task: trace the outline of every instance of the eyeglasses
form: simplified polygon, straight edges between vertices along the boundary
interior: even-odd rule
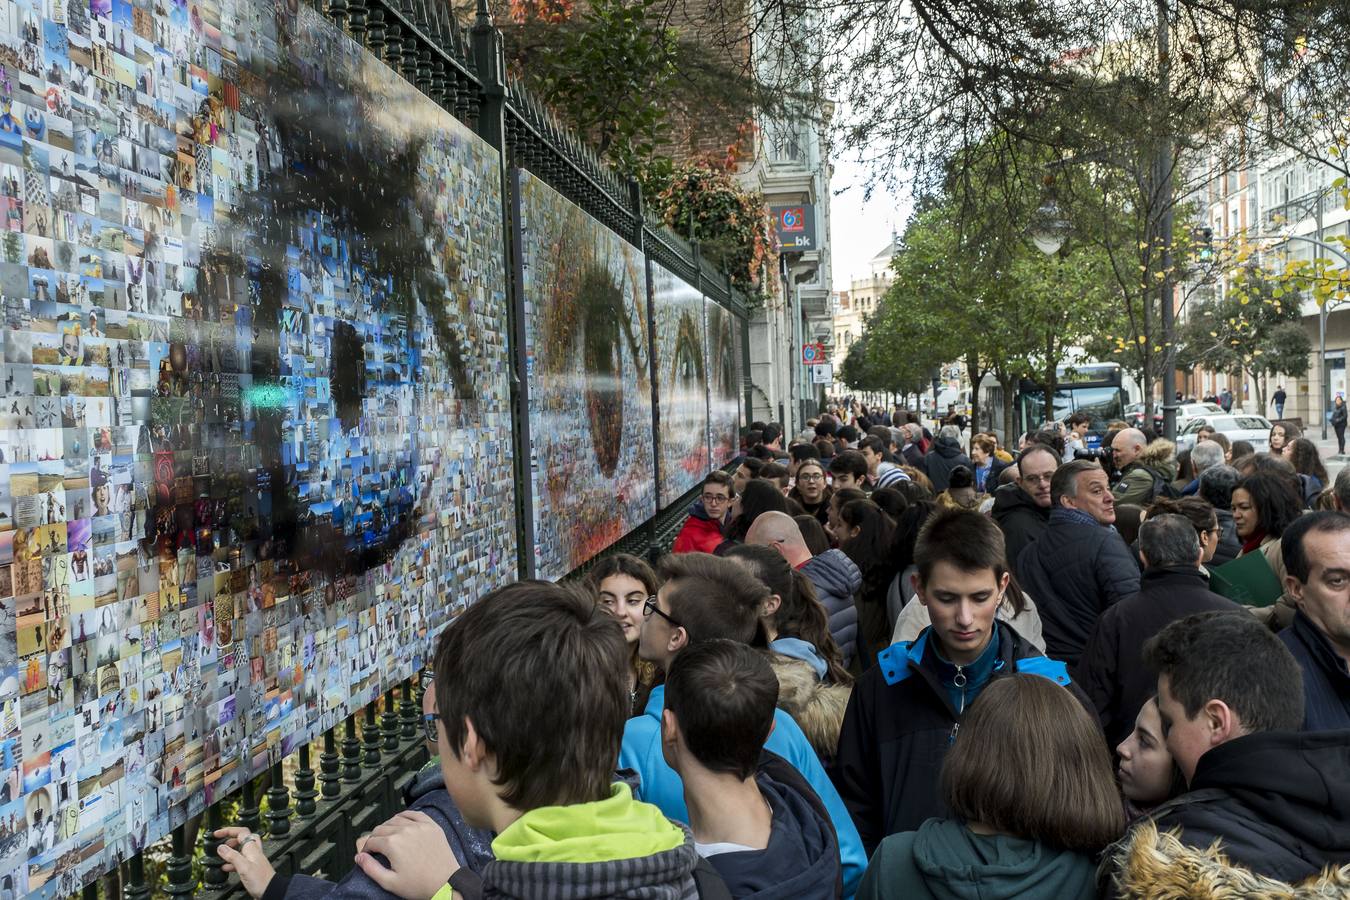
[[[798,481],[807,482],[819,482],[824,480],[824,474],[817,472],[815,473],[800,474],[796,477]]]
[[[659,609],[657,605],[657,597],[653,595],[648,597],[644,604],[643,610],[644,616],[649,617],[654,613],[667,621],[672,627],[679,628],[683,627],[679,622],[669,615]]]
[[[721,494],[717,494],[703,493],[700,497],[705,504],[717,502],[726,502],[730,500],[729,496]]]
[[[1052,483],[1053,473],[1047,474],[1030,474],[1022,475],[1020,479],[1023,482],[1040,483],[1047,484]]]

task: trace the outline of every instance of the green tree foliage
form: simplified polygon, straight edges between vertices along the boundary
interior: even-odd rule
[[[1258,386],[1258,398],[1261,408],[1265,407],[1263,377],[1281,374],[1302,377],[1308,372],[1311,341],[1302,323],[1300,295],[1285,288],[1260,269],[1253,266],[1238,270],[1227,293],[1204,300],[1193,311],[1179,334],[1178,361],[1185,366],[1202,366],[1217,371],[1251,377]]]

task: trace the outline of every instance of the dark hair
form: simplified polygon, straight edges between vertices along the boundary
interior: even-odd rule
[[[946,804],[957,819],[984,824],[1000,833],[1039,842],[1056,849],[1095,854],[1121,836],[1125,822],[1108,751],[1098,724],[1067,689],[1036,675],[1016,674],[992,680],[965,714],[958,734],[942,765],[941,786]],[[1036,724],[1054,722],[1048,730]]]
[[[769,591],[780,598],[780,605],[773,621],[779,637],[797,638],[811,644],[825,659],[832,683],[850,684],[852,680],[843,664],[843,657],[829,630],[828,614],[817,598],[813,584],[807,576],[791,567],[781,553],[771,547],[759,545],[738,545],[725,552],[724,558],[740,560]]]
[[[817,449],[820,459],[825,460],[832,459],[836,452],[833,443],[826,439],[819,439],[812,443]]]
[[[712,639],[727,639],[749,644],[756,640],[759,631],[758,618],[761,605],[769,594],[764,585],[740,564],[704,553],[668,554],[659,561],[657,570],[665,585],[665,598],[670,609],[670,616],[687,632],[689,645]]]
[[[835,506],[841,513],[844,506],[851,502],[867,499],[867,494],[861,490],[856,488],[840,488],[832,490],[831,501]]]
[[[729,498],[735,496],[734,482],[734,478],[730,473],[723,471],[714,471],[708,475],[704,482],[705,487],[710,484],[723,486],[727,488]]]
[[[1194,495],[1177,499],[1161,497],[1157,499],[1146,509],[1149,520],[1158,515],[1170,514],[1183,516],[1189,521],[1197,533],[1212,531],[1219,526],[1213,505],[1207,500]]]
[[[1070,415],[1066,420],[1066,424],[1071,428],[1081,424],[1091,425],[1092,418],[1087,412],[1078,411]]]
[[[864,478],[869,471],[866,459],[856,450],[844,450],[834,456],[829,465],[829,471],[832,475],[843,474],[849,474],[857,478]]]
[[[1284,532],[1302,513],[1303,501],[1286,478],[1274,474],[1258,472],[1243,479],[1237,487],[1250,495],[1258,519],[1259,529],[1268,537],[1280,538]]]
[[[440,749],[458,757],[467,735],[466,721],[470,721],[484,745],[496,758],[501,801],[518,810],[594,802],[608,796],[625,723],[631,711],[628,682],[629,650],[619,625],[577,585],[524,581],[493,590],[471,605],[441,633],[434,656],[435,690],[438,714],[447,735]]]
[[[1034,444],[1040,444],[1050,449],[1055,455],[1057,459],[1062,459],[1064,454],[1064,437],[1057,432],[1043,427],[1030,436],[1030,441]]]
[[[1205,470],[1199,477],[1198,495],[1212,504],[1215,509],[1227,510],[1231,508],[1231,494],[1241,480],[1238,471],[1230,465],[1216,465]]]
[[[1279,420],[1272,423],[1271,434],[1275,427],[1280,427],[1284,434],[1284,441],[1286,445],[1303,434],[1301,431],[1294,423],[1282,420]]]
[[[858,429],[852,425],[845,424],[838,429],[836,433],[837,437],[846,443],[853,443],[857,441],[859,434]]]
[[[1314,477],[1324,486],[1328,485],[1329,477],[1326,469],[1321,459],[1319,450],[1314,442],[1302,436],[1291,441],[1292,449],[1289,460],[1297,473]]]
[[[777,423],[768,423],[762,430],[762,440],[765,445],[770,444],[782,436],[783,432],[782,426]]]
[[[752,479],[757,477],[765,463],[764,459],[759,459],[752,457],[745,457],[740,460],[740,465],[745,467],[749,472]]]
[[[1208,701],[1216,698],[1232,708],[1248,731],[1298,731],[1302,728],[1305,701],[1300,666],[1282,641],[1264,624],[1245,611],[1197,613],[1171,623],[1144,644],[1142,658],[1146,665],[1160,676],[1167,676],[1170,694],[1182,705],[1188,718],[1194,718]]]
[[[777,458],[775,452],[761,442],[759,442],[750,447],[746,452],[748,458],[752,458],[757,459],[767,464]]]
[[[1201,552],[1201,544],[1198,533],[1190,520],[1179,514],[1165,512],[1157,515],[1150,515],[1139,528],[1138,543],[1140,553],[1144,556],[1150,569],[1170,566],[1194,566]]]
[[[741,495],[741,511],[739,516],[731,522],[726,535],[728,539],[743,542],[750,526],[759,515],[768,511],[786,512],[788,508],[786,499],[778,487],[766,480],[756,478],[746,483]]]
[[[972,573],[987,569],[994,572],[996,579],[1001,579],[1008,570],[1003,532],[990,518],[974,511],[954,509],[941,509],[929,516],[918,533],[914,551],[914,561],[917,566],[920,581],[927,583],[937,562],[947,562],[963,572]]]
[[[829,538],[820,522],[815,516],[808,514],[803,514],[792,517],[797,524],[808,549],[813,556],[819,555],[829,550]]]
[[[1042,443],[1034,442],[1020,452],[1017,458],[1019,469],[1022,462],[1033,453],[1043,453],[1049,455],[1056,466],[1060,465],[1062,458],[1062,454],[1057,455],[1053,449]]]
[[[949,475],[949,489],[967,488],[971,488],[975,486],[975,480],[973,472],[967,467],[963,465],[958,465],[952,469]]]
[[[776,461],[770,461],[765,463],[758,474],[757,478],[768,481],[773,481],[778,483],[780,488],[786,487],[790,477],[789,472],[786,466]]]
[[[879,437],[870,434],[860,440],[858,447],[859,450],[866,448],[872,450],[875,454],[884,455],[887,451],[886,442]]]
[[[648,563],[632,554],[616,553],[600,558],[585,575],[586,583],[594,597],[598,598],[601,584],[606,578],[616,575],[625,575],[636,579],[642,583],[649,596],[655,594],[659,585],[654,571]]]
[[[743,445],[752,448],[761,445],[763,440],[763,433],[761,429],[753,428],[744,435]]]
[[[840,504],[839,517],[844,523],[859,530],[859,535],[849,540],[841,541],[841,548],[866,576],[868,570],[889,564],[893,527],[889,519],[879,506],[866,499],[856,499]]]
[[[798,443],[792,445],[788,450],[789,456],[792,460],[799,463],[809,459],[820,460],[820,451],[814,444],[808,443]]]
[[[906,501],[909,506],[921,501],[932,500],[933,496],[932,492],[922,484],[912,479],[896,481],[887,489],[900,494]]]
[[[743,780],[754,777],[764,745],[773,727],[779,689],[777,679],[764,655],[740,643],[724,640],[710,640],[681,652],[673,661],[666,679],[665,708],[673,713],[687,749],[701,765],[714,772],[732,774]]]
[[[814,430],[818,438],[833,438],[837,431],[838,427],[838,422],[833,416],[827,414],[822,415]]]
[[[1192,452],[1189,448],[1181,451],[1176,455],[1176,459],[1178,467],[1177,473],[1177,477],[1172,480],[1187,484],[1194,479],[1195,475],[1194,465],[1192,459]]]
[[[875,489],[868,497],[879,506],[894,522],[909,505],[908,499],[899,491],[891,487]]]
[[[1097,462],[1088,460],[1073,460],[1057,467],[1053,475],[1051,484],[1052,508],[1060,508],[1062,497],[1076,498],[1078,490],[1078,479],[1084,474],[1091,472],[1104,472],[1102,468]]]
[[[1139,529],[1143,520],[1144,508],[1136,504],[1126,504],[1116,503],[1115,507],[1116,517],[1114,527],[1128,546],[1134,546],[1138,538]]]
[[[1231,459],[1236,460],[1242,456],[1249,455],[1254,452],[1254,446],[1248,441],[1244,440],[1232,441],[1231,448]]]
[[[1297,520],[1285,529],[1281,538],[1281,553],[1287,574],[1306,584],[1311,572],[1311,562],[1308,558],[1304,544],[1306,536],[1310,533],[1327,534],[1350,531],[1350,516],[1338,511],[1320,511],[1299,516]]]

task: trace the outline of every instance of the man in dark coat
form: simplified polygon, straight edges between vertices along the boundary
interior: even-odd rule
[[[960,430],[954,425],[945,425],[940,429],[938,437],[932,449],[924,458],[925,472],[933,484],[934,493],[940,493],[948,489],[951,470],[963,465],[973,471],[975,466],[960,445]]]
[[[1318,876],[1322,869],[1350,863],[1350,731],[1300,733],[1305,710],[1300,666],[1282,642],[1254,617],[1205,612],[1170,623],[1145,646],[1144,662],[1158,673],[1159,708],[1169,752],[1189,785],[1189,791],[1137,820],[1123,839],[1106,852],[1098,877],[1105,894],[1126,893],[1116,876],[1127,869],[1135,841],[1148,841],[1155,832],[1174,832],[1183,847],[1205,849],[1215,843],[1228,862],[1256,875],[1294,884]],[[1156,878],[1166,878],[1173,860],[1163,856],[1152,865]],[[1142,895],[1150,885],[1137,885],[1128,895]]]
[[[1281,548],[1286,568],[1286,590],[1299,607],[1292,624],[1279,635],[1302,669],[1305,700],[1304,731],[1350,729],[1350,552],[1350,515],[1327,511],[1304,515],[1284,531]]]
[[[1132,732],[1140,707],[1156,693],[1156,675],[1143,666],[1140,655],[1145,642],[1171,622],[1197,612],[1226,611],[1247,614],[1241,606],[1209,590],[1199,565],[1204,552],[1192,523],[1180,515],[1166,514],[1149,517],[1139,530],[1139,548],[1146,567],[1138,594],[1109,607],[1101,616],[1075,671],[1075,678],[1096,707],[1110,747],[1116,747]]]
[[[1034,674],[1071,686],[1065,665],[1046,657],[1008,625],[996,619],[996,610],[1010,581],[999,530],[986,516],[966,510],[942,510],[931,516],[916,545],[917,599],[928,609],[932,622],[915,641],[895,644],[883,651],[852,691],[840,735],[832,778],[870,855],[887,835],[915,829],[928,818],[947,815],[938,784],[943,759],[965,711],[993,679],[1017,673]],[[1084,706],[1090,708],[1087,698],[1072,687]]]
[[[1051,510],[1051,479],[1059,463],[1053,451],[1043,444],[1035,443],[1024,450],[1018,461],[1018,479],[1013,483],[999,487],[994,493],[993,518],[1003,532],[1007,557],[1010,562],[1015,562],[1023,550],[1041,536],[1046,531]]]
[[[1021,553],[1016,566],[1019,585],[1034,599],[1042,622],[1047,654],[1075,667],[1099,616],[1112,604],[1138,593],[1140,569],[1122,538],[1112,526],[1115,520],[1114,500],[1105,471],[1095,461],[1079,460],[1061,465],[1055,472],[1051,488],[1053,507],[1045,534]]]
[[[1209,565],[1215,567],[1235,559],[1241,551],[1241,542],[1237,537],[1231,506],[1232,494],[1241,477],[1235,468],[1226,464],[1207,468],[1199,477],[1198,496],[1210,502],[1214,508],[1220,531],[1220,540],[1214,556]]]

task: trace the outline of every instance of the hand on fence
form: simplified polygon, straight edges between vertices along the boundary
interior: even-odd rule
[[[227,827],[215,831],[213,836],[224,841],[217,850],[218,854],[224,862],[223,871],[237,873],[244,888],[254,900],[261,898],[275,873],[263,850],[260,837],[244,827]]]
[[[434,895],[460,867],[441,827],[425,813],[405,810],[376,828],[364,842],[354,862],[382,888],[406,900],[426,900]],[[371,854],[381,854],[389,863],[385,866]]]

